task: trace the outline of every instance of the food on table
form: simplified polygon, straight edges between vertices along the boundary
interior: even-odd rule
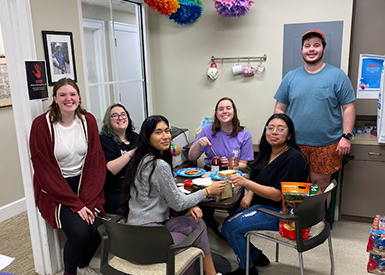
[[[195,175],[203,173],[199,170],[193,169],[189,170],[188,170],[183,173],[186,175]]]
[[[218,172],[218,176],[223,178],[227,178],[229,176],[233,174],[236,174],[236,170],[234,170],[228,169],[230,170],[226,170]]]

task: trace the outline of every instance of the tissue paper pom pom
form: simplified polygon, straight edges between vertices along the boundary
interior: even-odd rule
[[[224,17],[235,17],[235,16],[239,17],[243,16],[247,14],[250,8],[250,5],[255,2],[252,0],[234,0],[236,1],[228,0],[215,0],[215,7],[219,15],[220,15]]]
[[[187,24],[191,24],[192,23],[199,18],[202,12],[202,3],[198,0],[180,0],[179,2],[180,6],[177,11],[169,16],[169,19],[181,25]]]
[[[169,15],[176,12],[179,7],[179,3],[178,0],[145,0],[144,2],[153,10],[157,10],[160,14],[168,16]]]

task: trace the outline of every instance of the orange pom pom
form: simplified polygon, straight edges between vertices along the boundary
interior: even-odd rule
[[[179,1],[177,0],[145,0],[144,2],[153,10],[157,10],[160,14],[168,16],[176,12],[176,11],[179,7]]]

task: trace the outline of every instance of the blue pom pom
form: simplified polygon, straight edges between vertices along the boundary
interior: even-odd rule
[[[190,24],[197,20],[201,15],[203,9],[200,1],[192,0],[180,0],[179,2],[180,6],[177,11],[169,16],[169,19],[174,21],[176,23],[181,25]]]

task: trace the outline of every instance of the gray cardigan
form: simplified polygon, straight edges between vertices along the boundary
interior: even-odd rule
[[[202,189],[198,191],[188,195],[183,194],[177,187],[173,176],[169,164],[163,160],[159,159],[156,162],[156,167],[152,176],[152,185],[150,195],[148,180],[151,170],[151,165],[142,172],[143,163],[144,164],[153,159],[153,155],[146,155],[139,165],[137,172],[142,174],[142,179],[143,183],[139,182],[138,175],[135,180],[135,188],[131,187],[130,194],[128,219],[127,223],[133,225],[141,225],[149,223],[161,223],[169,219],[170,215],[170,211],[169,208],[179,211],[184,210],[196,205],[206,197]]]

